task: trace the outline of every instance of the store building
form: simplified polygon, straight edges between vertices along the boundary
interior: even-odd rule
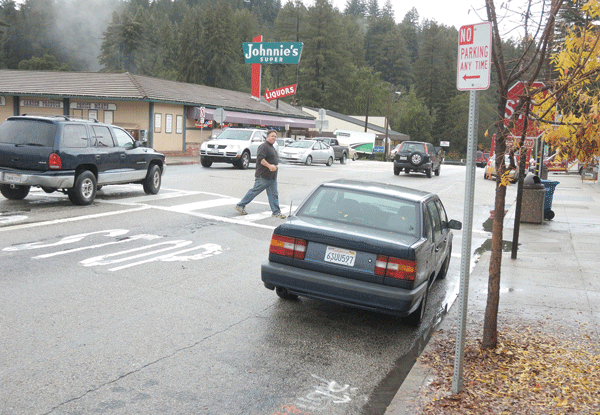
[[[302,135],[316,124],[314,117],[297,108],[283,102],[257,100],[246,93],[125,73],[73,72],[0,70],[0,121],[12,115],[37,114],[60,115],[89,118],[123,127],[135,138],[162,152],[188,151],[210,137],[213,132],[212,126],[221,127],[212,122],[215,109],[223,108],[225,112],[224,124],[231,126],[257,126],[277,129],[284,135],[296,134]],[[201,107],[204,112],[204,123],[201,122]]]

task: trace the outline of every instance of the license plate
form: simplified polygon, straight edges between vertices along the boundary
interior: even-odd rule
[[[409,158],[406,156],[399,156],[398,159],[402,161],[405,161]]]
[[[19,174],[11,173],[4,173],[4,180],[8,182],[16,183],[20,183],[21,179],[20,175]]]
[[[209,153],[219,153],[218,149],[211,149],[210,148]]]
[[[331,263],[353,267],[355,261],[356,255],[356,251],[353,251],[334,247],[328,246],[326,249],[324,260]]]

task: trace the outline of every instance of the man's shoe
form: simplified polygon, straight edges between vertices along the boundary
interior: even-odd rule
[[[280,219],[284,219],[287,217],[280,212],[276,214],[273,214],[272,217],[275,217]]]
[[[247,212],[243,206],[236,205],[235,208],[235,210],[239,212],[241,215],[245,215],[249,214]]]

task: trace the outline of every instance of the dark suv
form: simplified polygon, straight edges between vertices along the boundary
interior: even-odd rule
[[[157,194],[160,188],[162,175],[166,167],[164,155],[143,146],[132,138],[125,130],[115,126],[98,122],[71,118],[66,116],[23,116],[11,116],[0,125],[0,191],[3,196],[11,200],[21,200],[27,196],[31,186],[41,187],[45,192],[50,193],[58,190],[68,195],[71,202],[77,205],[88,205],[93,202],[97,189],[104,185],[131,183],[141,183],[146,194]]]
[[[396,153],[394,160],[394,174],[397,175],[403,170],[407,173],[413,172],[423,172],[430,178],[433,171],[437,177],[440,173],[441,160],[433,145],[425,142],[404,141]]]

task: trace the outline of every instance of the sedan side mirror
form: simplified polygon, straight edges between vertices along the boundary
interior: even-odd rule
[[[447,228],[457,230],[462,230],[462,223],[459,221],[452,219],[447,224]]]

